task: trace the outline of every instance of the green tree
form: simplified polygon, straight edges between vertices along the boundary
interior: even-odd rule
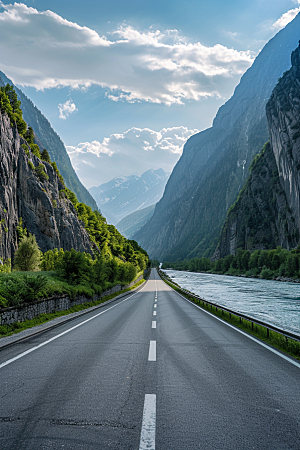
[[[22,111],[20,107],[22,103],[18,100],[17,95],[12,85],[7,84],[5,87],[0,87],[0,99],[1,111],[5,111],[8,115],[10,119],[12,126],[16,121],[18,131],[21,136],[24,136],[27,128],[26,122],[24,120]]]
[[[280,266],[280,259],[278,254],[276,253],[275,253],[272,258],[271,267],[274,270],[278,270]]]
[[[258,261],[260,254],[261,251],[259,250],[255,250],[251,255],[249,262],[249,268],[254,269],[258,268]]]
[[[23,221],[21,216],[19,219],[18,227],[17,225],[16,229],[17,233],[18,241],[19,242],[25,237],[27,236],[27,230],[24,226]]]
[[[34,271],[39,270],[41,259],[41,252],[39,248],[34,235],[29,234],[29,237],[25,236],[21,241],[18,249],[15,254],[14,263],[14,269],[22,271]]]
[[[93,280],[93,267],[91,259],[86,253],[77,252],[77,251],[73,249],[70,251],[66,251],[63,256],[61,264],[61,275],[66,279],[68,283],[76,285],[77,284],[90,284]]]
[[[58,250],[56,247],[55,249],[51,250],[49,250],[43,254],[41,264],[41,270],[46,271],[55,271],[61,269],[64,253],[63,249]]]
[[[243,255],[242,258],[241,262],[241,266],[242,270],[247,271],[248,271],[249,267],[249,263],[251,256],[251,254],[249,250],[246,250]]]
[[[49,180],[49,176],[47,175],[45,171],[45,167],[44,165],[40,163],[36,168],[35,166],[35,172],[40,181],[43,182]]]
[[[45,148],[41,153],[41,158],[42,160],[47,162],[50,163],[51,163],[50,155],[49,154],[47,150]]]

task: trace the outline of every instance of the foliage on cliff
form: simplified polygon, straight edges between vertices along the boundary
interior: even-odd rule
[[[148,265],[148,255],[135,241],[131,241],[122,236],[114,226],[107,224],[106,220],[98,211],[94,211],[88,206],[83,203],[79,203],[75,194],[65,186],[64,180],[58,170],[56,163],[52,161],[46,149],[40,153],[39,148],[35,143],[34,133],[33,129],[25,124],[21,145],[26,155],[22,152],[26,167],[31,169],[29,177],[33,182],[37,190],[31,195],[43,195],[50,205],[46,206],[52,215],[52,225],[62,228],[71,228],[70,221],[73,216],[76,220],[79,228],[83,230],[86,235],[89,253],[72,250],[68,251],[53,249],[53,241],[49,241],[48,249],[42,257],[41,265],[43,270],[48,271],[54,270],[69,287],[72,293],[82,291],[91,296],[119,282],[124,284],[129,283]],[[15,230],[19,240],[19,249],[15,254],[15,265],[14,269],[23,270],[37,269],[37,265],[30,267],[24,263],[24,255],[20,258],[22,248],[31,240],[36,240],[29,232],[40,235],[41,232],[37,224],[28,223],[24,217],[19,219],[19,223]],[[13,104],[16,100],[13,89],[9,85],[9,97],[3,87],[1,99],[6,108],[5,112],[13,110]],[[22,119],[22,111],[17,101],[15,109]],[[52,199],[53,191],[52,182],[56,183],[56,198]],[[58,206],[61,210],[55,225],[55,216]],[[0,290],[3,299],[8,288],[3,291],[0,282]],[[50,292],[43,290],[42,294],[56,293],[55,289]],[[68,221],[62,222],[62,214],[65,214]],[[11,115],[11,124],[13,127],[15,118]],[[7,281],[7,286],[13,284]],[[25,248],[26,257],[28,252]]]
[[[37,140],[36,143],[40,145],[41,150],[46,147],[52,160],[56,161],[60,171],[64,178],[68,188],[72,189],[80,200],[95,209],[98,209],[95,201],[86,188],[83,186],[73,168],[68,154],[64,145],[58,134],[54,131],[49,122],[41,112],[25,94],[18,88],[14,85],[14,90],[17,92],[18,100],[22,102],[23,115],[24,121],[34,129]],[[5,86],[6,84],[13,85],[12,81],[7,78],[4,73],[0,71],[0,85]]]
[[[12,85],[7,84],[5,87],[0,86],[0,106],[1,112],[5,112],[8,114],[12,127],[15,121],[16,122],[19,134],[22,136],[24,136],[27,129],[27,125],[23,118],[23,113],[20,107],[22,102],[18,100],[17,95]]]

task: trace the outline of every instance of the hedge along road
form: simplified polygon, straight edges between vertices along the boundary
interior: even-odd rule
[[[47,332],[3,349],[0,353],[0,449],[47,449],[81,450],[100,449],[176,450],[191,449],[300,449],[300,365],[295,365],[185,300],[158,278],[156,271],[152,270],[151,278],[140,291],[105,307],[99,312],[93,312]]]

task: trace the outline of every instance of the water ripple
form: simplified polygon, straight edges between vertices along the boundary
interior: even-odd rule
[[[166,273],[177,283],[184,288],[204,298],[217,304],[261,320],[290,331],[300,333],[300,285],[296,283],[286,283],[275,281],[243,278],[201,273],[182,272],[173,270],[166,270]]]

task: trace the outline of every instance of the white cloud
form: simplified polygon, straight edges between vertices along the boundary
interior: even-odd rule
[[[64,120],[72,113],[76,111],[77,111],[76,105],[71,101],[73,100],[68,100],[63,104],[59,104],[58,107],[60,114],[59,113],[59,118]]]
[[[285,27],[288,23],[292,21],[300,11],[300,7],[298,7],[290,10],[282,15],[272,26],[273,29],[278,30],[279,30]],[[300,4],[300,0],[298,0],[296,3]]]
[[[196,129],[191,130],[186,127],[182,127],[164,128],[157,132],[147,128],[142,129],[138,128],[132,128],[121,134],[113,134],[105,139],[101,142],[96,141],[81,143],[76,146],[67,146],[67,150],[76,171],[82,182],[88,187],[101,184],[108,181],[116,176],[126,176],[136,173],[141,174],[149,169],[156,169],[161,168],[170,173],[182,153],[183,147],[187,139],[192,135],[200,131]]]
[[[241,34],[238,32],[234,32],[228,31],[224,33],[234,40]]]
[[[100,36],[96,31],[69,21],[50,11],[39,11],[22,3],[6,4],[1,3],[4,12],[0,12],[0,46],[2,70],[18,84],[32,86],[39,89],[67,86],[74,88],[96,84],[106,89],[108,97],[112,100],[129,102],[144,101],[169,105],[211,96],[226,97],[231,95],[233,86],[238,82],[240,77],[253,62],[254,54],[248,51],[238,51],[219,44],[212,47],[205,46],[198,42],[194,43],[190,42],[175,30],[160,31],[151,29],[143,32],[128,26],[123,26],[104,36]],[[228,78],[232,79],[232,86],[228,87]]]

